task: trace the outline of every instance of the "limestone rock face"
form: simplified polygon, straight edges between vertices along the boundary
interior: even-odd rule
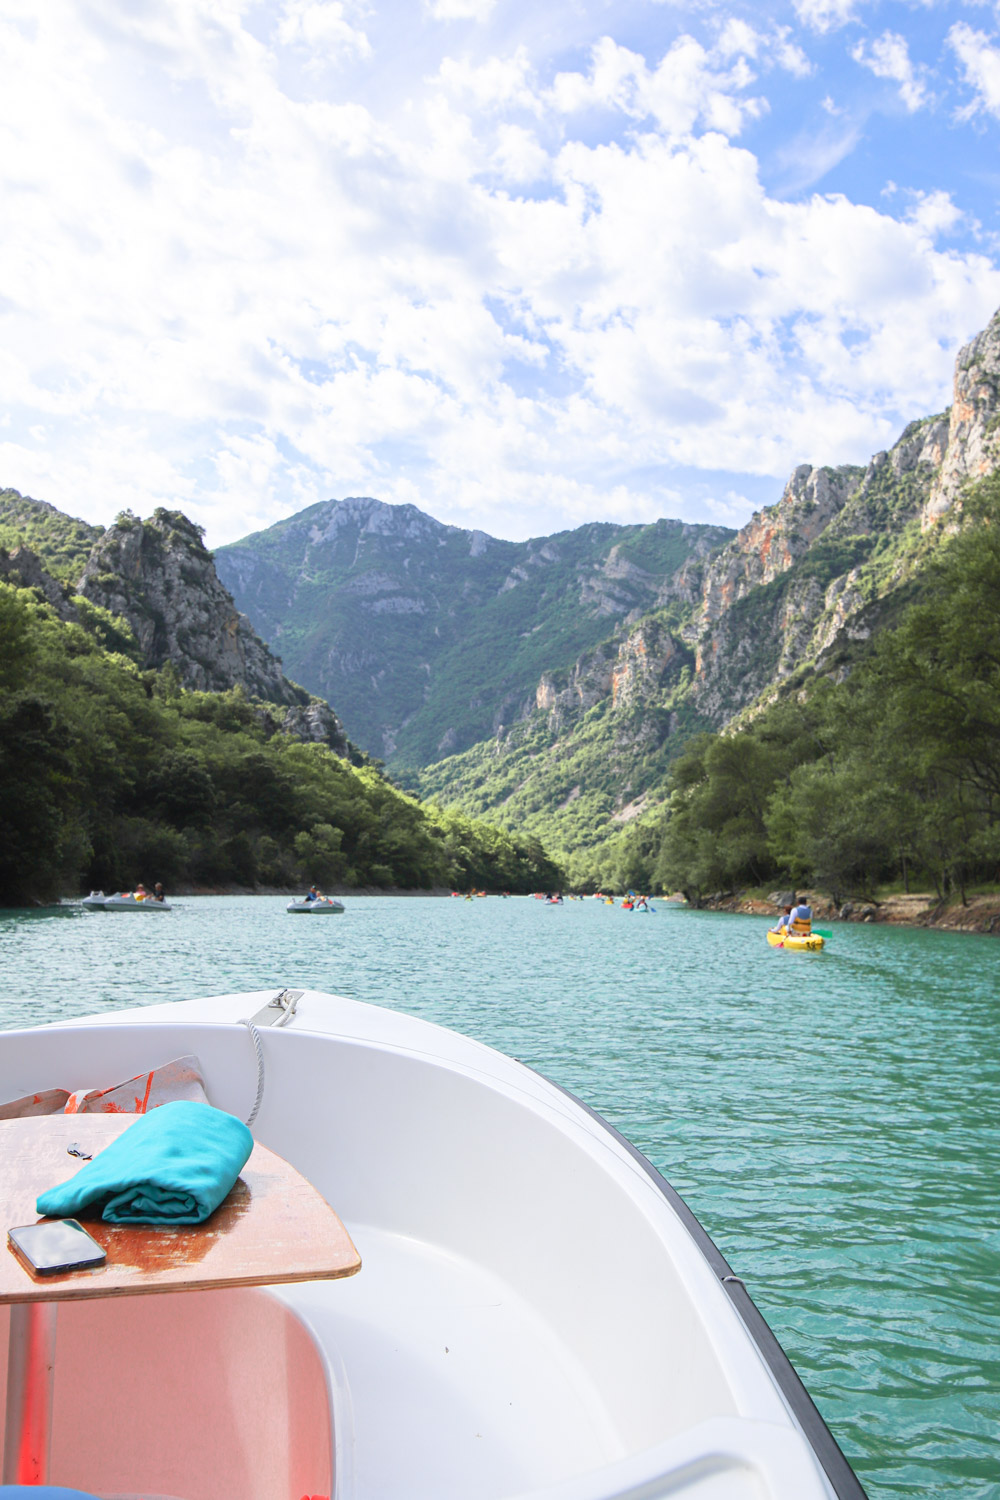
[[[66,621],[75,621],[78,615],[70,600],[70,590],[45,569],[37,555],[27,546],[19,546],[8,552],[0,547],[0,580],[16,587],[38,589],[60,618]]]
[[[344,759],[359,761],[359,754],[348,738],[339,719],[330,706],[322,700],[313,698],[307,705],[296,704],[285,708],[275,704],[258,702],[254,704],[255,717],[268,736],[280,733],[306,743],[322,744]]]
[[[335,712],[324,700],[313,698],[306,705],[295,703],[287,709],[281,722],[281,729],[285,733],[304,742],[325,744],[343,757],[348,757],[351,747],[343,726]]]
[[[629,709],[655,699],[662,691],[679,659],[681,649],[669,631],[658,620],[643,621],[628,633],[619,650],[612,674],[611,691],[613,709]]]
[[[956,504],[963,486],[990,473],[1000,462],[1000,315],[999,311],[982,332],[960,351],[956,363],[953,399],[945,449],[939,462],[940,468],[922,515],[922,524],[925,530],[939,520]]]
[[[721,728],[763,694],[772,693],[809,663],[825,671],[836,654],[871,635],[879,598],[890,593],[905,571],[903,552],[895,570],[878,583],[861,565],[880,547],[896,545],[908,526],[924,514],[949,449],[949,414],[911,422],[892,449],[875,455],[866,467],[796,468],[776,505],[756,514],[736,537],[696,570],[689,566],[682,588],[695,607],[681,634],[696,656],[691,700],[708,723]]]
[[[98,541],[80,579],[79,594],[127,620],[143,653],[144,665],[155,669],[173,661],[186,688],[220,692],[239,684],[249,694],[278,704],[305,705],[309,695],[285,678],[279,663],[236,607],[218,578],[211,554],[205,549],[199,529],[179,512],[158,509],[147,523],[126,512]]]
[[[778,503],[755,514],[747,525],[703,567],[701,586],[701,617],[704,622],[718,619],[722,613],[756,587],[765,585],[787,571],[808,549],[841,510],[864,474],[859,467],[815,468],[803,464],[794,470]]]
[[[567,674],[544,673],[538,683],[534,704],[524,705],[527,713],[533,706],[547,713],[549,725],[553,732],[558,732],[567,723],[575,720],[612,692],[617,651],[613,642],[605,642],[579,659]]]

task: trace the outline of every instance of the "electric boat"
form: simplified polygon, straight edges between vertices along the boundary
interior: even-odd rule
[[[464,1036],[398,1012],[308,990],[273,990],[150,1006],[0,1034],[0,1101],[115,1084],[179,1058],[195,1058],[210,1103],[252,1123],[255,1140],[293,1165],[336,1210],[361,1257],[361,1270],[347,1280],[73,1301],[60,1309],[48,1482],[102,1496],[164,1496],[184,1500],[697,1500],[862,1500],[865,1493],[742,1282],[675,1191],[627,1140],[582,1102],[525,1065]]]

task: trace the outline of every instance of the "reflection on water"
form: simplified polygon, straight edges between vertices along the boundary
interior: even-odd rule
[[[347,913],[327,922],[292,920],[281,897],[182,898],[171,913],[0,914],[1,1027],[199,995],[284,986],[320,989],[390,1006],[460,1030],[522,1059],[590,1102],[642,1149],[695,1209],[768,1318],[872,1496],[1000,1496],[996,1441],[1000,1356],[998,1165],[1000,1058],[996,1022],[1000,944],[989,938],[836,924],[825,954],[794,954],[766,947],[764,921],[660,907],[654,916],[628,914],[591,901],[551,909],[531,900],[346,899]]]

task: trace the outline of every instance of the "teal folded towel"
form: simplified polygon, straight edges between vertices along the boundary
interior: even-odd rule
[[[235,1117],[198,1101],[173,1101],[142,1116],[69,1180],[43,1193],[36,1202],[37,1213],[54,1217],[85,1216],[99,1209],[105,1222],[124,1224],[185,1225],[202,1223],[213,1213],[232,1188],[254,1145],[249,1129]]]

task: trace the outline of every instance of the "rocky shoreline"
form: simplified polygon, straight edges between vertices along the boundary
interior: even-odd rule
[[[970,895],[964,905],[957,901],[942,902],[934,893],[914,893],[888,896],[876,901],[848,901],[838,906],[829,896],[817,891],[798,891],[799,897],[811,904],[816,922],[844,921],[917,927],[1000,936],[1000,893]],[[718,892],[701,903],[704,908],[724,912],[776,917],[791,900],[793,892],[773,892],[766,900],[740,892]]]

